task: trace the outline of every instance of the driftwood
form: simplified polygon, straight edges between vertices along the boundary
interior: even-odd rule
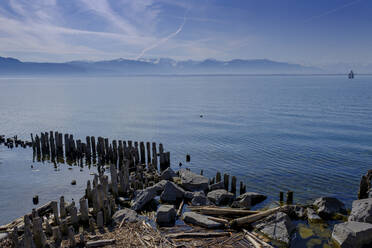
[[[216,222],[221,223],[225,225],[228,225],[229,223],[229,221],[225,219],[221,218],[214,217],[210,216],[208,216],[208,220],[209,219]]]
[[[257,243],[261,246],[256,246],[259,247],[263,247],[272,248],[274,247],[264,241],[260,239],[255,235],[254,234],[247,231],[248,230],[243,229],[243,231],[245,234],[247,238],[248,239],[253,243],[251,240],[255,240],[253,241]]]
[[[214,207],[206,206],[204,207],[188,207],[193,211],[195,211],[201,213],[201,214],[219,216],[223,215],[230,216],[243,216],[255,214],[260,213],[259,211],[246,210],[240,209],[226,208]]]
[[[111,245],[115,243],[117,241],[114,239],[109,239],[105,240],[91,241],[87,242],[86,246],[87,248],[94,247],[100,247],[108,245]]]
[[[252,223],[257,221],[280,210],[281,207],[278,207],[271,209],[257,213],[252,215],[239,218],[230,221],[230,225],[233,226],[241,226],[243,225]]]
[[[7,224],[0,226],[0,231],[10,231],[16,226],[20,225],[24,220],[24,216],[20,217]],[[44,215],[49,212],[52,212],[52,203],[51,201],[43,205],[36,209],[35,210],[40,217]],[[33,214],[29,213],[28,215],[30,216]]]
[[[201,232],[193,233],[187,233],[184,232],[180,233],[174,233],[166,235],[166,238],[172,238],[176,239],[183,238],[203,238],[218,237],[225,236],[229,236],[232,234],[229,232],[215,232],[199,233]]]
[[[184,200],[182,200],[182,201],[177,212],[177,216],[180,216],[181,215],[184,204]]]

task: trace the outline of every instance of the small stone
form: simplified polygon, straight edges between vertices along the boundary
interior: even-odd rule
[[[223,189],[218,189],[220,190],[215,190],[208,193],[207,197],[209,200],[217,205],[225,205],[231,203],[234,198],[234,194],[231,193]]]
[[[224,187],[224,183],[225,182],[221,181],[220,182],[212,184],[213,185],[209,185],[209,191],[211,191],[219,189],[224,189],[225,185]]]
[[[203,191],[199,191],[201,192],[195,192],[191,201],[191,205],[196,206],[200,206],[211,205],[211,203],[207,197],[205,195]]]
[[[181,169],[178,173],[180,178],[181,178],[181,187],[189,191],[204,191],[208,190],[209,184],[209,179],[206,177],[197,174],[185,169]]]
[[[322,222],[322,221],[321,217],[317,214],[316,213],[313,209],[309,208],[307,208],[306,211],[307,218],[310,223],[318,223]]]
[[[171,205],[161,205],[158,209],[156,215],[156,222],[161,226],[173,226],[175,222],[176,215],[176,211],[174,207]]]
[[[253,226],[272,239],[283,242],[287,244],[290,242],[290,238],[292,233],[295,229],[295,227],[292,223],[289,217],[285,213],[281,212],[276,213],[265,218],[265,219],[258,222]]]
[[[320,217],[325,218],[325,219],[330,218],[337,213],[346,214],[346,210],[345,206],[342,202],[337,199],[333,197],[320,197],[314,201],[313,205],[317,208],[317,212]]]
[[[161,177],[162,180],[172,180],[174,176],[175,177],[177,176],[175,172],[169,167],[167,169],[162,172]]]
[[[211,229],[216,228],[217,228],[224,226],[220,223],[208,219],[208,216],[203,215],[193,212],[186,212],[182,215],[182,219],[187,223],[189,223]]]
[[[173,182],[169,182],[165,185],[164,190],[160,197],[161,201],[164,202],[174,203],[178,200],[182,199],[184,196],[185,192],[182,188],[178,186],[174,183]]]

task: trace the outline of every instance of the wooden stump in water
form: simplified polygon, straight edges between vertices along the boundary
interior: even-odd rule
[[[226,191],[230,190],[229,189],[229,175],[225,173],[224,176],[224,186]]]
[[[234,176],[232,176],[231,183],[231,193],[236,194],[236,177]]]

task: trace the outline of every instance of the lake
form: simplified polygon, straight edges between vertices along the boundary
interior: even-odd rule
[[[344,76],[139,76],[117,77],[46,77],[0,78],[0,134],[30,140],[30,133],[38,133],[51,130],[71,134],[84,140],[87,135],[101,136],[114,139],[162,142],[166,150],[170,151],[172,167],[177,170],[179,162],[198,173],[203,169],[205,175],[212,177],[218,171],[237,176],[238,180],[246,183],[248,191],[260,192],[269,195],[269,201],[278,200],[280,191],[294,190],[295,202],[308,202],[320,196],[336,196],[350,208],[352,200],[356,199],[360,177],[372,166],[372,76],[357,76],[353,81]],[[90,172],[96,172],[95,168],[81,170],[77,166],[70,170],[68,165],[61,165],[56,171],[51,163],[32,163],[32,149],[15,148],[11,150],[0,145],[0,225],[28,212],[33,208],[32,195],[39,195],[40,204],[57,199],[63,194],[67,200],[78,199],[82,195]],[[191,163],[184,163],[187,152],[191,155]],[[77,179],[77,186],[69,185],[72,179]]]

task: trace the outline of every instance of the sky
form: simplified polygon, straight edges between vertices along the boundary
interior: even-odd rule
[[[353,63],[367,64],[372,62],[372,0],[218,0],[58,0],[0,0],[0,56],[18,58],[24,61],[38,61],[61,62],[75,60],[102,60],[120,58],[132,59],[165,57],[180,60],[200,60],[211,58],[222,60],[239,59],[268,59],[315,66],[332,64]]]

